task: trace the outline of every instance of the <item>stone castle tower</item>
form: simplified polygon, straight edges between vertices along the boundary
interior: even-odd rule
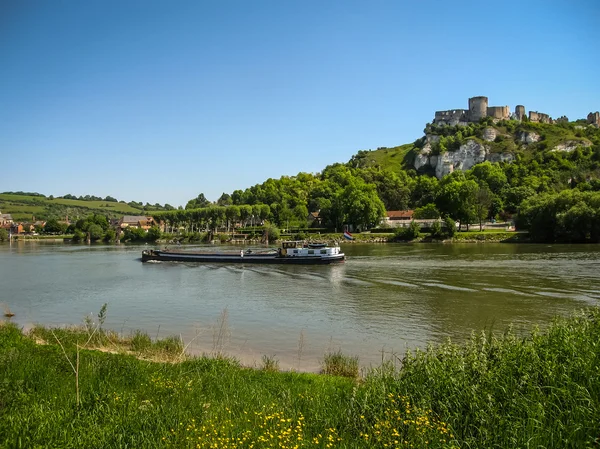
[[[487,116],[488,102],[488,98],[484,96],[478,96],[476,97],[469,98],[468,103],[469,107],[468,112],[468,122],[476,122],[483,118]]]
[[[517,105],[515,108],[515,118],[521,122],[526,115],[525,106],[521,105]]]

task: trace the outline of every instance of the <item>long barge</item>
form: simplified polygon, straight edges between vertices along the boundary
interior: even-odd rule
[[[151,249],[142,251],[142,262],[156,261],[167,262],[188,262],[221,263],[276,264],[323,265],[344,262],[345,256],[337,245],[329,246],[323,243],[306,244],[300,241],[285,241],[279,249],[265,250],[240,250],[240,252],[199,252]]]

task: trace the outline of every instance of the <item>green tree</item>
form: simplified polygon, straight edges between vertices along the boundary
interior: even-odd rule
[[[488,217],[491,205],[492,205],[492,194],[487,186],[480,187],[476,192],[475,205],[475,214],[479,222],[480,227],[480,231],[482,231],[483,221]]]
[[[476,218],[476,212],[475,208],[476,198],[476,194],[479,189],[479,187],[475,181],[450,180],[441,184],[440,190],[436,202],[439,210],[453,219],[459,221],[459,230],[464,222],[467,226],[468,231],[470,222]],[[460,179],[460,176],[453,177],[456,178]]]
[[[46,234],[59,234],[63,233],[66,229],[66,225],[62,225],[55,219],[49,219],[46,223],[44,227],[43,232]]]
[[[473,177],[481,186],[488,186],[491,192],[498,194],[507,184],[507,178],[501,167],[496,163],[493,164],[486,160],[485,162],[477,164],[469,171],[469,175]]]
[[[440,217],[440,213],[436,207],[435,203],[430,203],[422,207],[416,208],[414,211],[413,217],[416,219],[436,219]]]
[[[111,228],[105,231],[103,239],[106,242],[112,242],[116,240],[116,231],[113,229]]]
[[[385,214],[385,208],[383,203],[377,194],[375,185],[371,184],[367,184],[359,178],[354,178],[342,192],[339,198],[346,223],[351,224],[360,229],[369,229],[377,225]]]
[[[219,198],[217,201],[217,205],[222,206],[228,206],[232,204],[232,199],[230,195],[224,192]]]
[[[157,226],[152,226],[148,231],[146,234],[146,240],[150,242],[155,242],[160,239],[162,234],[160,228]]]
[[[454,220],[448,216],[446,216],[443,221],[444,225],[444,231],[446,235],[450,238],[452,238],[456,233],[456,224]]]
[[[89,236],[91,241],[97,241],[103,238],[104,234],[104,231],[100,225],[94,223],[89,226],[87,230]]]
[[[9,236],[8,232],[6,229],[2,228],[0,228],[0,241],[7,241]]]
[[[436,222],[433,222],[430,228],[430,236],[433,238],[438,238],[442,237],[443,233],[441,223],[438,221],[434,221]]]

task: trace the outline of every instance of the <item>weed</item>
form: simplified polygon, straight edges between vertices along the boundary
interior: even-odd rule
[[[359,372],[359,359],[355,356],[353,357],[344,355],[339,351],[326,353],[323,360],[322,374],[326,374],[352,378],[358,378]]]

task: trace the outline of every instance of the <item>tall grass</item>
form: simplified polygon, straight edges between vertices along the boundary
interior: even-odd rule
[[[78,346],[90,338],[90,344],[119,345],[111,333],[98,330],[91,338],[85,328],[49,330],[37,327],[31,335],[25,335],[13,324],[0,325],[0,447],[79,447],[83,448],[160,447],[262,448],[273,447],[359,448],[424,447],[444,448],[515,447],[579,448],[593,447],[600,435],[600,311],[595,309],[567,319],[557,319],[544,333],[535,330],[525,339],[508,331],[500,335],[477,333],[464,345],[448,343],[406,355],[399,367],[386,362],[360,380],[342,377],[241,367],[235,360],[222,358],[192,358],[179,363],[158,363],[138,358],[157,343],[137,333],[127,339],[130,349],[117,354],[80,349],[79,373],[80,407],[77,402],[72,370],[59,345],[52,338],[52,330],[62,343],[67,356],[73,360]],[[171,338],[174,358],[183,349],[180,339]]]

